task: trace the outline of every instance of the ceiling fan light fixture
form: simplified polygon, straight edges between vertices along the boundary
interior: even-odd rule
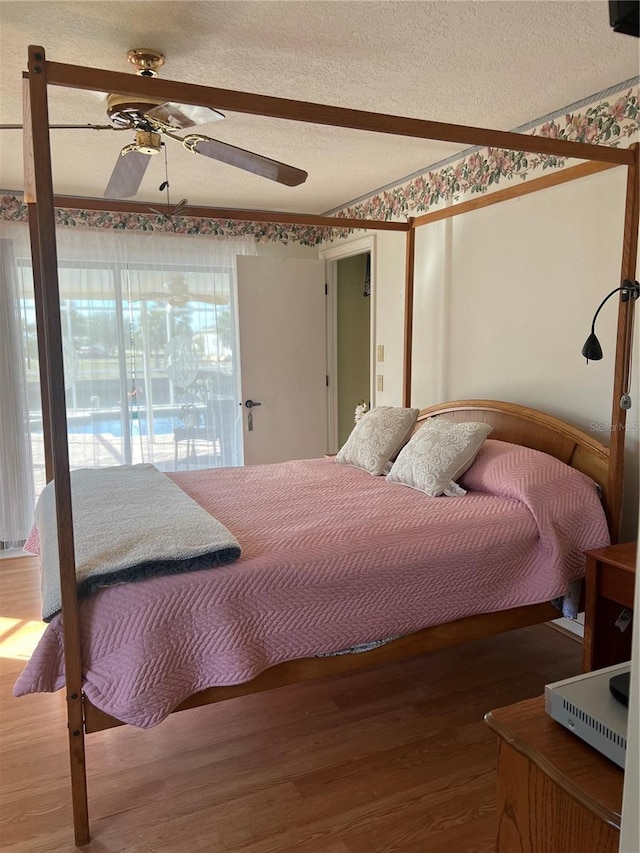
[[[136,132],[135,145],[136,150],[143,154],[152,155],[160,153],[162,148],[161,134],[154,132],[140,130]]]

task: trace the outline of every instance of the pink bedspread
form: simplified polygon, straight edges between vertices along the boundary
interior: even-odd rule
[[[572,471],[570,483],[537,483],[530,496],[522,486],[509,486],[520,498],[473,491],[463,498],[433,498],[324,458],[273,465],[171,474],[173,480],[231,530],[242,546],[242,557],[233,565],[106,588],[80,603],[85,692],[98,708],[140,728],[158,724],[187,696],[211,686],[238,684],[281,661],[311,656],[477,614],[544,601],[564,593],[568,584],[584,573],[583,549],[608,543],[605,520],[591,481]],[[54,617],[14,688],[15,695],[60,689],[64,683],[61,616]]]

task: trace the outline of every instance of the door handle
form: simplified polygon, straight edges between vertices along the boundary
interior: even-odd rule
[[[245,402],[245,406],[250,409],[254,407],[261,406],[261,403],[259,402],[254,401],[248,398]]]

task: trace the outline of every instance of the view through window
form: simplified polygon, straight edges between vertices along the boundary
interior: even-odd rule
[[[70,465],[74,468],[150,462],[162,470],[172,470],[242,464],[241,421],[237,391],[238,380],[233,277],[231,268],[192,268],[109,263],[60,263],[59,273]],[[36,494],[45,485],[44,452],[32,270],[28,261],[19,261],[18,268]]]

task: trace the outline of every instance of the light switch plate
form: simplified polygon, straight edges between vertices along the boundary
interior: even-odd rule
[[[377,391],[381,391],[380,392],[384,390],[384,382],[383,375],[377,375]]]
[[[384,362],[384,345],[379,344],[377,347],[377,361],[380,362]]]

